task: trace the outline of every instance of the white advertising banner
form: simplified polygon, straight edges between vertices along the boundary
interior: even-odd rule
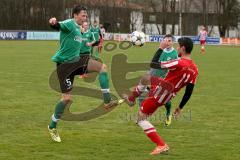
[[[27,40],[59,40],[60,34],[59,32],[27,32]]]

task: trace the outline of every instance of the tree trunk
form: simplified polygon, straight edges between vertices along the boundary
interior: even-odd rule
[[[171,6],[172,20],[172,27],[171,34],[174,35],[175,33],[175,23],[176,25],[175,20],[175,12],[176,4],[176,0],[172,0],[171,2]]]
[[[162,29],[162,34],[165,35],[166,33],[166,20],[167,6],[167,0],[162,0],[163,4],[162,2],[162,12],[163,16]]]

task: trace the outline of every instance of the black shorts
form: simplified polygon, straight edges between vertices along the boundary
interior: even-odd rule
[[[97,41],[91,46],[98,46],[100,42],[101,41]]]
[[[81,51],[80,56],[90,56],[91,53],[89,52],[82,52]]]
[[[60,88],[62,93],[66,93],[72,90],[74,80],[74,76],[77,75],[79,75],[87,73],[87,67],[89,59],[89,56],[81,56],[81,57],[77,62],[69,63],[57,64],[57,73],[60,85]]]

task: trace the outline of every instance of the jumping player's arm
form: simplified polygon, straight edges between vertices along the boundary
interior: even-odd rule
[[[49,23],[51,28],[59,31],[60,29],[60,25],[55,17],[53,17],[49,19]]]
[[[70,19],[60,22],[59,23],[55,17],[54,17],[50,19],[49,20],[50,27],[58,31],[61,31],[59,30],[67,32],[72,30],[72,25],[70,21]]]

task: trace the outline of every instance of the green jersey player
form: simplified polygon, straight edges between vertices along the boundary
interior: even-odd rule
[[[52,26],[53,28],[56,27],[56,28],[58,27],[60,31],[60,47],[59,49],[52,58],[52,62],[53,61],[60,64],[63,63],[71,61],[79,57],[79,53],[81,46],[82,39],[82,35],[80,31],[80,27],[74,19],[67,19],[67,20],[57,23],[59,25]],[[49,20],[53,21],[52,22],[56,20],[57,19],[53,18]]]
[[[83,43],[83,36],[80,29],[82,24],[86,21],[87,17],[87,13],[86,8],[78,5],[73,8],[72,19],[68,19],[59,23],[55,17],[54,17],[49,20],[49,23],[52,28],[60,31],[60,48],[52,58],[53,61],[56,62],[57,68],[57,74],[59,82],[62,95],[60,101],[56,104],[55,111],[52,116],[51,121],[48,127],[50,135],[53,140],[57,142],[62,142],[56,128],[57,123],[60,119],[63,113],[65,108],[71,101],[71,91],[73,86],[74,76],[76,75],[83,74],[87,72],[99,72],[99,79],[101,90],[103,93],[104,104],[108,107],[110,106],[117,105],[117,101],[112,101],[110,96],[109,89],[109,82],[106,65],[87,56],[79,56]]]
[[[173,36],[169,34],[168,34],[164,36],[163,40],[166,41],[167,41],[168,47],[165,48],[161,54],[157,54],[159,53],[157,51],[153,58],[156,59],[157,57],[158,61],[158,62],[162,62],[177,59],[178,57],[178,53],[173,47]],[[157,69],[151,68],[149,72],[152,76],[157,76],[163,78],[165,78],[168,72],[168,70],[166,69]],[[165,125],[167,126],[171,124],[171,103],[170,101],[165,104],[166,112],[166,116]],[[146,97],[147,92],[147,90],[144,95],[138,98],[138,103],[140,107],[142,102]]]
[[[92,50],[92,45],[96,42],[95,39],[95,38],[92,32],[90,32],[90,30],[88,28],[88,22],[83,22],[82,27],[82,32],[81,30],[82,36],[82,45],[80,51],[80,55],[81,57],[88,56],[89,58],[90,54],[91,50]],[[87,74],[84,74],[80,75],[80,78],[83,78],[88,77]]]
[[[98,49],[96,50],[95,55],[93,55],[93,50],[95,45],[96,46],[98,47],[100,42],[100,38],[102,37],[101,32],[98,21],[96,19],[93,24],[90,28],[90,30],[94,35],[96,41],[93,45],[92,51],[91,52],[93,56],[95,56],[97,59],[99,56]]]
[[[88,22],[83,22],[82,27],[82,46],[80,52],[80,56],[86,55],[90,55],[91,50],[92,46],[96,41],[94,34],[88,29]]]

